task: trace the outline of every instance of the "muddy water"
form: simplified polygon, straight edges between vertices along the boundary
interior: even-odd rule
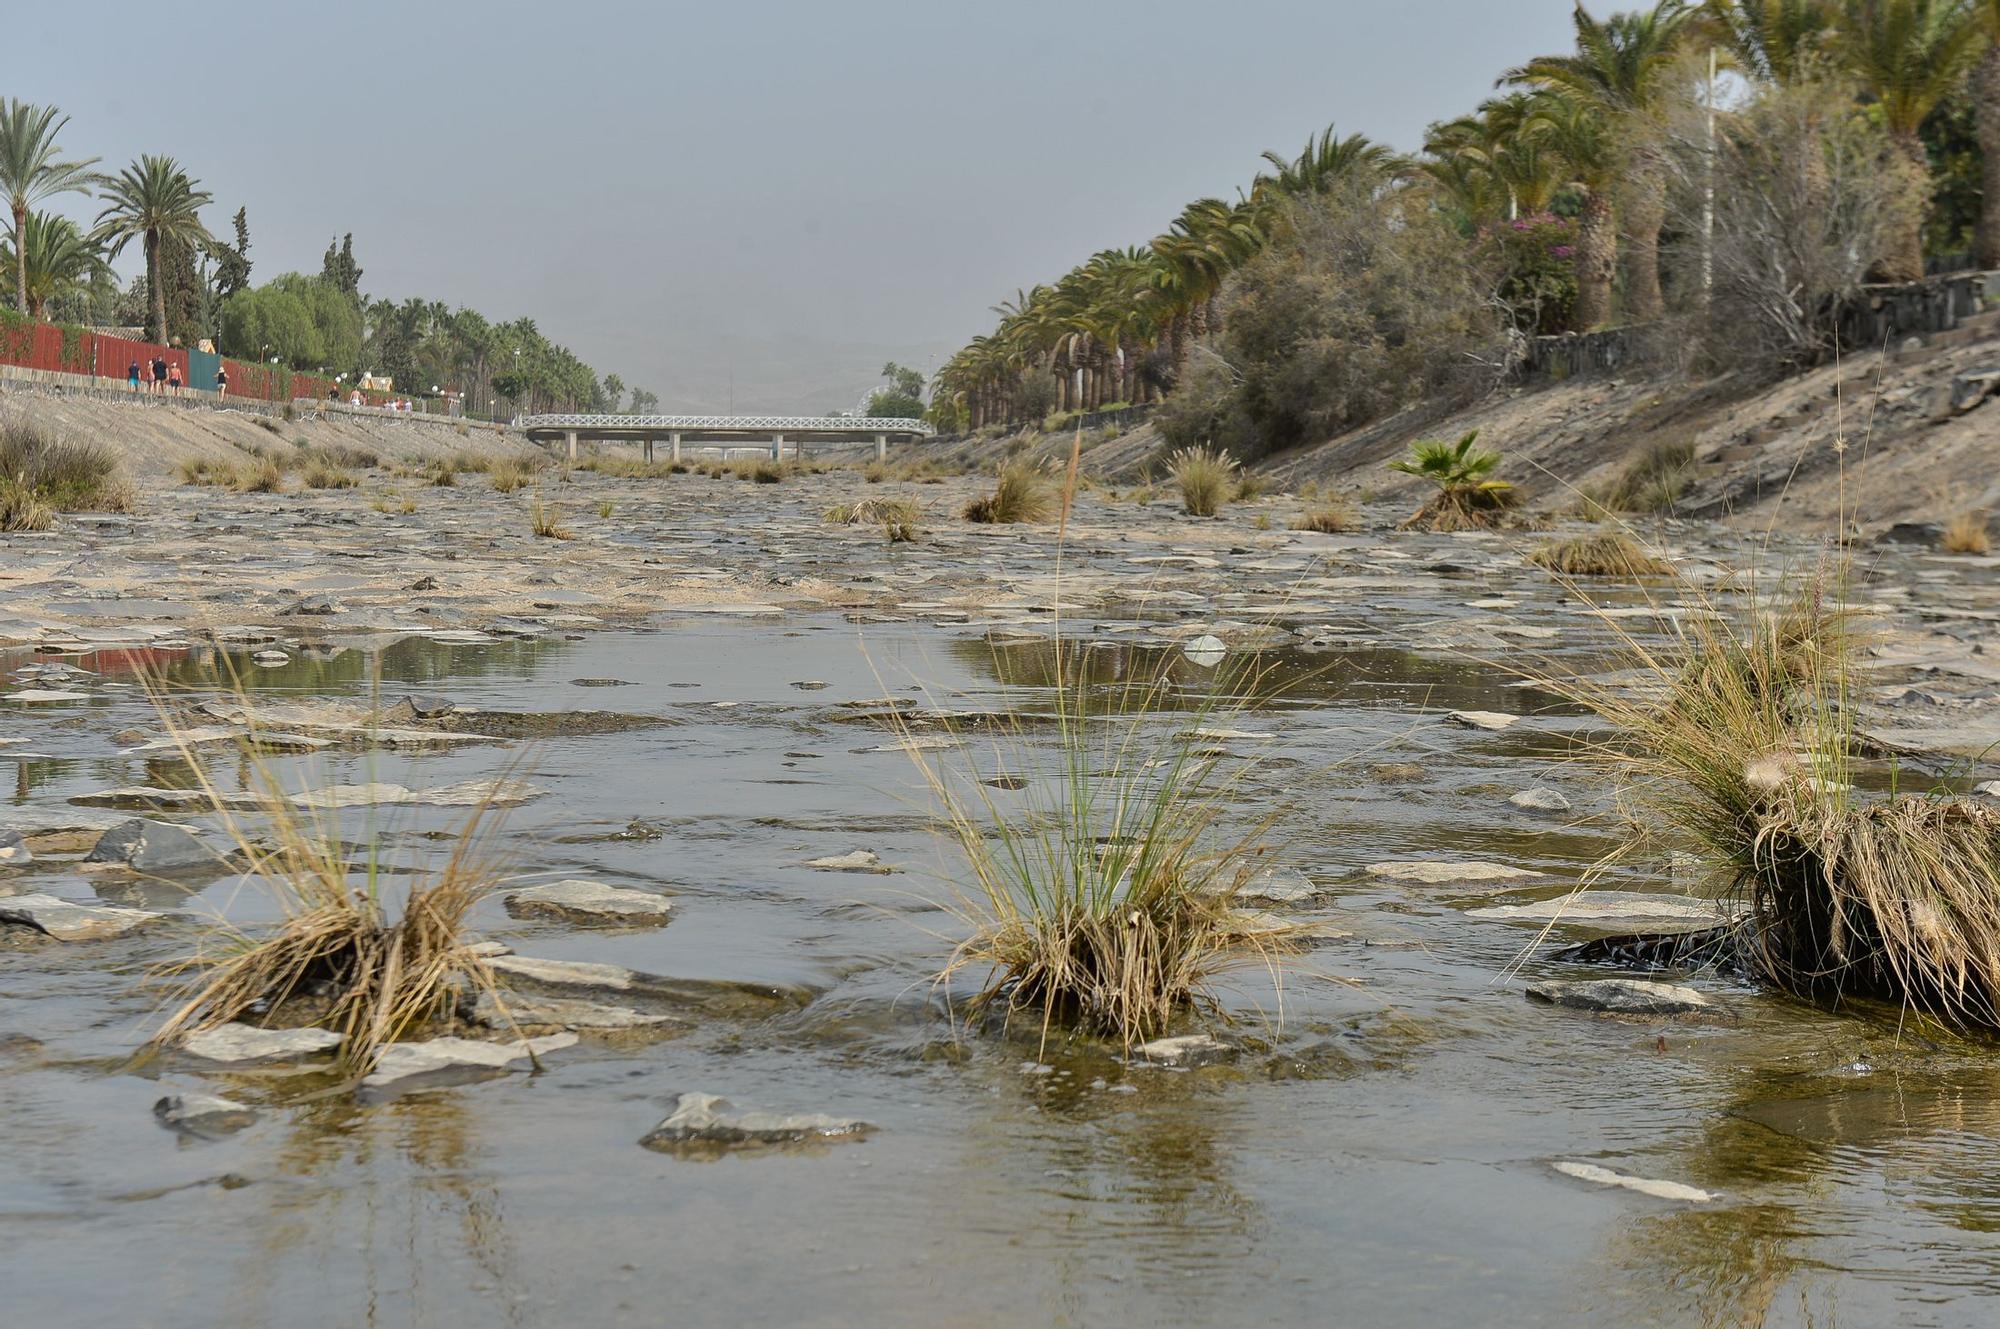
[[[1221,759],[1248,765],[1236,788],[1244,820],[1276,813],[1276,843],[1322,892],[1294,913],[1337,930],[1286,971],[1280,996],[1260,970],[1228,984],[1237,1061],[1190,1071],[1130,1066],[1100,1046],[953,1028],[929,979],[959,925],[939,907],[954,865],[930,833],[923,780],[863,702],[960,712],[964,746],[928,755],[983,775],[1045,766],[1047,726],[979,730],[981,714],[1046,712],[1054,651],[1023,626],[1005,633],[822,616],[763,622],[681,621],[651,632],[455,647],[419,640],[244,670],[260,695],[389,700],[418,691],[489,711],[614,710],[676,723],[452,751],[336,752],[276,760],[292,779],[446,785],[514,761],[545,794],[512,813],[495,845],[522,881],[582,877],[671,893],[675,917],[665,929],[605,933],[480,908],[478,931],[528,954],[799,991],[811,1001],[707,1015],[674,1037],[585,1041],[528,1074],[364,1105],[315,1076],[124,1064],[152,1009],[134,975],[187,945],[178,933],[0,951],[0,1235],[8,1324],[233,1325],[1802,1324],[1991,1324],[2000,1287],[2000,1073],[1989,1050],[1898,1037],[1893,1022],[1811,1011],[1709,974],[1689,980],[1717,1004],[1701,1019],[1613,1019],[1528,1003],[1528,978],[1590,975],[1547,956],[1581,929],[1468,917],[1470,908],[1560,895],[1614,840],[1582,817],[1609,807],[1610,790],[1566,755],[1585,723],[1494,663],[1375,647],[1273,654],[1266,697],[1228,721]],[[145,701],[104,662],[85,699],[14,708],[13,803],[48,808],[93,788],[187,782],[178,762],[119,755],[108,734],[158,728]],[[640,1149],[671,1095],[692,1089],[758,1108],[825,1111],[878,1126],[865,1143],[701,1162]],[[229,877],[177,887],[91,876],[57,854],[9,879],[10,887],[254,921],[267,906]],[[181,1140],[153,1122],[151,1103],[168,1090],[218,1092],[261,1107],[258,1123],[221,1141]],[[1364,865],[1394,859],[1484,859],[1546,874],[1499,887],[1388,883]],[[1137,620],[1078,627],[1091,678],[1143,676],[1157,660]],[[451,812],[383,809],[373,820],[394,864],[438,862]],[[1567,1159],[1716,1192],[1699,1206],[1588,1185],[1552,1170]],[[1666,863],[1632,862],[1603,884],[1630,891],[1698,892]],[[812,870],[806,861],[865,846],[900,871],[886,876]],[[1535,784],[1561,788],[1577,812],[1555,817],[1513,809],[1506,797]],[[1504,733],[1440,724],[1452,708],[1527,714]],[[1209,672],[1175,656],[1176,707],[1202,695]],[[1603,667],[1601,654],[1566,646],[1578,671]],[[1388,779],[1383,763],[1415,764],[1420,779]]]

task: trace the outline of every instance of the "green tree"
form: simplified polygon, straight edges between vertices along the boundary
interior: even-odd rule
[[[1923,230],[1928,209],[1929,157],[1920,132],[1926,118],[1958,85],[1977,49],[1975,45],[1980,31],[1965,0],[1844,0],[1837,46],[1842,62],[1873,98],[1874,109],[1897,148],[1907,172],[1906,199],[1874,274],[1882,281],[1914,281],[1924,276]]]
[[[324,345],[304,302],[295,294],[270,283],[263,287],[243,290],[232,295],[222,306],[220,347],[225,354],[260,361],[276,356],[294,368],[316,368],[324,362]]]
[[[70,121],[55,108],[36,106],[10,98],[0,104],[0,188],[7,196],[13,222],[14,290],[17,311],[27,313],[30,287],[26,271],[29,250],[26,234],[30,209],[43,200],[62,193],[87,194],[103,180],[92,168],[98,160],[61,161],[57,137]]]
[[[31,212],[22,231],[26,243],[18,249],[12,241],[0,241],[0,277],[10,298],[18,305],[25,303],[27,313],[36,318],[44,317],[49,301],[89,293],[109,271],[100,249],[70,219],[47,212]],[[16,286],[25,276],[25,287]]]
[[[633,414],[645,415],[658,413],[659,399],[652,391],[634,388],[632,391],[631,408]]]
[[[626,389],[621,377],[615,373],[604,375],[602,382],[602,391],[606,411],[613,413],[619,413]]]
[[[351,233],[347,233],[337,246],[331,241],[324,257],[321,277],[335,289],[341,291],[358,304],[361,300],[360,289],[362,270],[354,258]]]
[[[218,241],[211,251],[217,265],[214,274],[214,291],[218,302],[225,302],[237,292],[248,287],[253,262],[247,257],[250,246],[247,224],[247,209],[240,208],[232,219],[235,240],[233,244]]]
[[[134,238],[142,239],[153,306],[151,333],[164,341],[167,327],[166,287],[163,280],[162,243],[198,244],[214,242],[198,216],[201,208],[213,200],[207,192],[200,190],[173,158],[147,154],[103,185],[109,205],[99,215],[95,236],[110,243],[110,256],[114,257]]]
[[[1659,273],[1659,242],[1667,208],[1661,113],[1671,88],[1669,75],[1692,14],[1683,0],[1661,0],[1650,9],[1597,20],[1579,4],[1574,13],[1576,48],[1574,54],[1539,57],[1505,75],[1506,81],[1557,90],[1608,122],[1599,144],[1615,174],[1599,184],[1614,184],[1623,206],[1627,313],[1633,320],[1652,321],[1665,313]],[[1607,291],[1602,315],[1609,314]]]

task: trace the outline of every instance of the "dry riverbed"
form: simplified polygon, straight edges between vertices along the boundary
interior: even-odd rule
[[[840,469],[783,481],[545,473],[539,495],[574,538],[531,534],[533,493],[370,473],[358,490],[252,495],[150,483],[133,515],[67,518],[51,533],[0,537],[0,772],[14,776],[0,819],[0,1240],[10,1252],[9,1309],[25,1323],[654,1324],[669,1303],[690,1322],[786,1323],[1722,1323],[1979,1323],[2000,1287],[1989,1177],[2000,1160],[2000,1065],[1986,1046],[1899,1037],[1893,1018],[1815,1011],[1710,970],[1646,976],[1555,959],[1560,943],[1718,917],[1717,887],[1685,856],[1626,863],[1569,903],[1588,867],[1621,841],[1617,791],[1575,754],[1590,722],[1521,675],[1616,670],[1615,631],[1651,639],[1819,557],[1813,544],[1675,523],[1647,534],[1706,590],[1605,585],[1599,613],[1522,556],[1542,536],[1401,534],[1384,508],[1349,535],[1289,531],[1296,498],[1234,504],[1216,521],[1086,492],[1059,549],[1053,526],[975,527],[956,518],[981,479],[873,484]],[[1241,764],[1240,817],[1277,817],[1276,853],[1246,899],[1313,932],[1278,994],[1260,967],[1231,978],[1223,1009],[1143,1052],[960,1024],[930,980],[960,928],[947,907],[954,878],[909,752],[963,765],[1003,801],[1045,770],[1052,634],[1078,640],[1096,678],[1167,669],[1192,693],[1224,663],[1260,655],[1274,694],[1201,724],[1216,760]],[[216,752],[224,801],[245,795],[233,748],[248,724],[301,803],[383,844],[392,877],[434,863],[469,802],[500,792],[507,881],[474,912],[512,1016],[470,999],[450,1036],[397,1047],[358,1088],[335,1079],[323,1037],[243,1026],[137,1064],[158,996],[134,981],[220,914],[247,928],[269,921],[137,680],[164,676],[179,723]],[[1884,545],[1855,551],[1850,594],[1873,634],[1864,723],[1885,755],[1867,778],[1982,783],[2000,730],[2000,562]],[[831,505],[886,494],[924,506],[920,541],[820,520]],[[248,700],[214,688],[218,661],[241,673]]]

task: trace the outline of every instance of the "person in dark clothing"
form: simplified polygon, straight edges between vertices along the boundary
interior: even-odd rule
[[[219,365],[216,372],[216,387],[219,399],[226,399],[228,384],[226,365]]]
[[[128,387],[135,393],[141,390],[142,367],[138,361],[134,360],[128,366]]]
[[[152,360],[153,392],[164,395],[168,374],[168,368],[166,360],[162,357],[156,357]]]

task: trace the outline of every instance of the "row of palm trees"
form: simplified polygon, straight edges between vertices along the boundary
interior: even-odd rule
[[[218,246],[199,215],[213,198],[170,156],[143,155],[115,176],[99,171],[98,159],[66,160],[58,142],[70,119],[54,108],[0,99],[0,192],[6,196],[12,219],[12,233],[1,247],[16,312],[41,318],[53,299],[92,288],[111,279],[109,264],[134,240],[142,245],[150,300],[149,336],[165,342],[167,325],[165,259],[169,252]],[[567,349],[548,341],[529,318],[494,324],[476,311],[414,299],[361,301],[364,343],[378,368],[403,383],[457,387],[475,410],[491,409],[500,397],[527,411],[588,407],[601,392],[594,371]],[[106,204],[89,231],[41,206],[63,194],[100,195]]]
[[[946,429],[1025,419],[1044,408],[1052,376],[1056,410],[1092,410],[1112,401],[1144,402],[1173,382],[1200,341],[1219,326],[1220,294],[1229,274],[1263,248],[1288,201],[1352,185],[1382,190],[1420,189],[1466,233],[1565,203],[1577,216],[1575,326],[1655,320],[1665,312],[1660,240],[1668,212],[1670,120],[1676,108],[1714,108],[1715,76],[1726,68],[1759,90],[1836,80],[1859,89],[1859,111],[1876,118],[1907,167],[1910,197],[1873,269],[1880,281],[1906,281],[1924,275],[1923,227],[1931,185],[1920,127],[1942,100],[1968,85],[1974,101],[1985,188],[1975,244],[1980,264],[2000,268],[2000,0],[1659,0],[1651,8],[1599,18],[1577,4],[1574,51],[1534,59],[1501,75],[1499,93],[1465,116],[1432,126],[1421,154],[1408,160],[1360,135],[1319,134],[1296,159],[1264,153],[1268,167],[1236,201],[1198,199],[1145,247],[1101,251],[1051,286],[1038,286],[995,308],[1001,319],[992,333],[975,338],[940,370],[933,386],[933,414]]]

